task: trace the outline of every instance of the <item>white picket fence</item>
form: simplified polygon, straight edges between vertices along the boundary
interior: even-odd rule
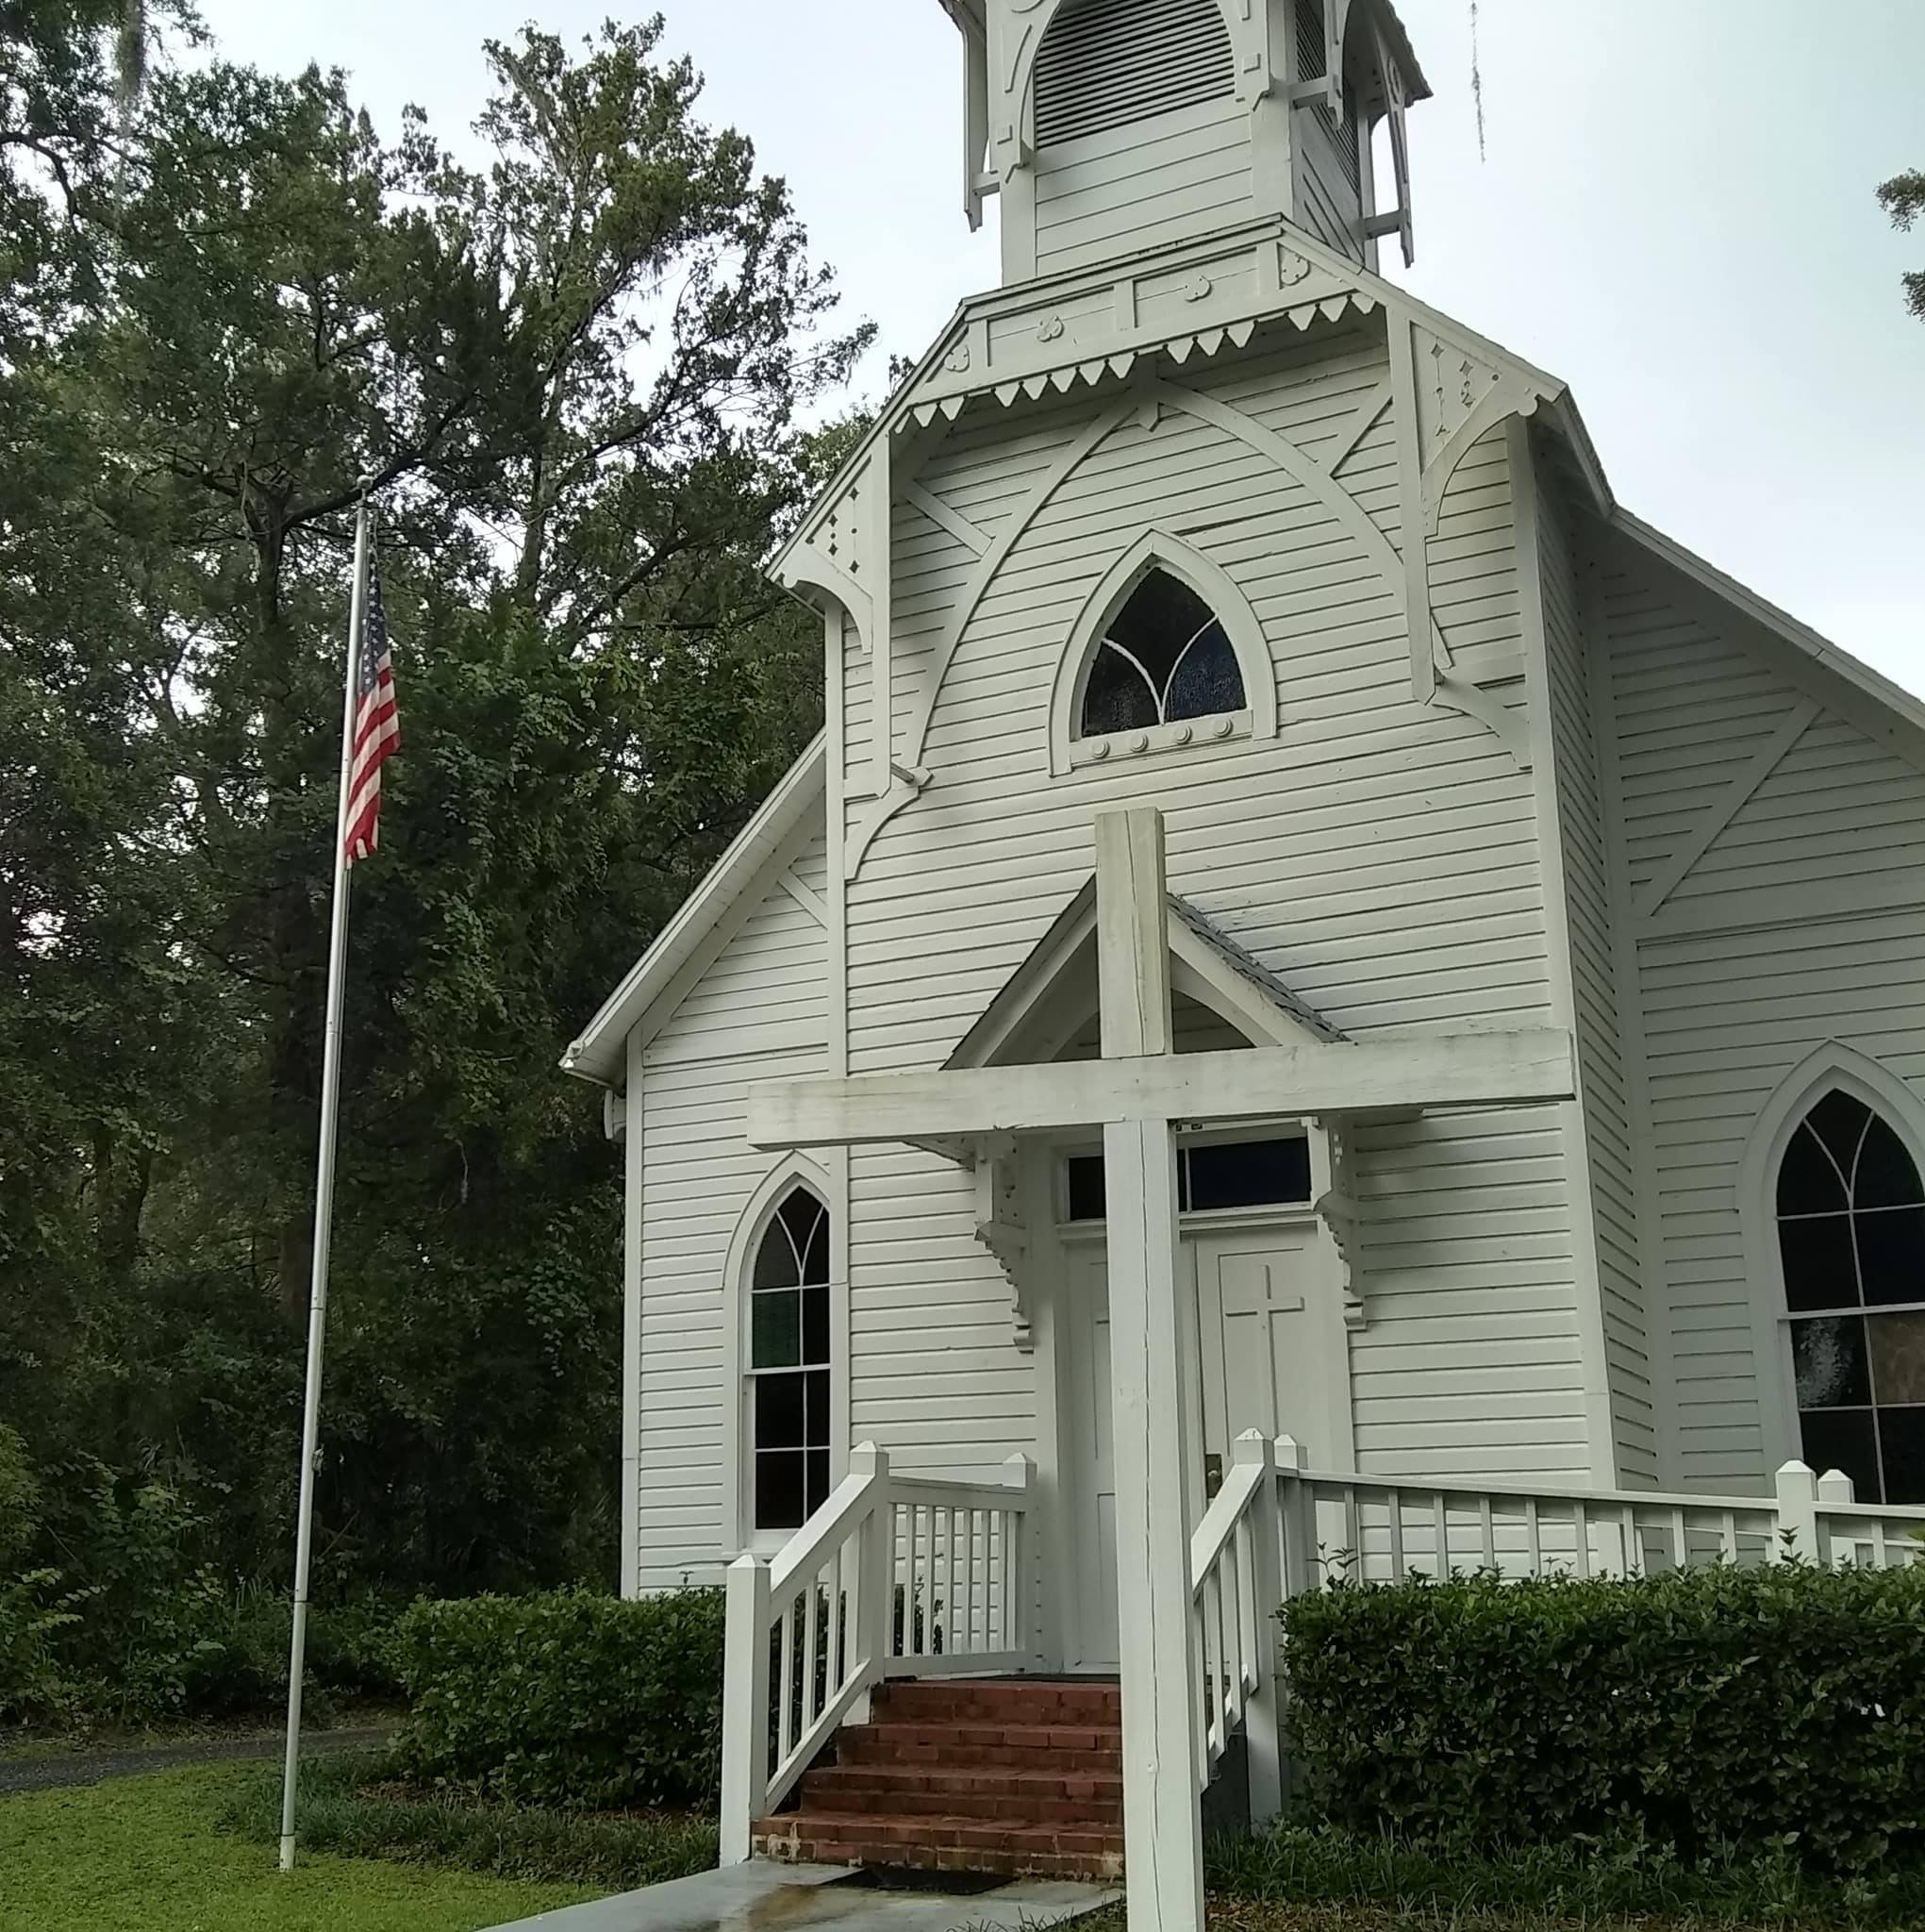
[[[1925,1508],[1858,1504],[1850,1479],[1834,1470],[1821,1478],[1797,1461],[1778,1471],[1774,1495],[1744,1497],[1565,1489],[1535,1485],[1455,1487],[1426,1480],[1311,1471],[1294,1441],[1249,1432],[1236,1441],[1232,1470],[1192,1539],[1193,1644],[1205,1696],[1199,1716],[1199,1759],[1206,1785],[1240,1722],[1246,1732],[1253,1818],[1271,1817],[1281,1805],[1283,1767],[1278,1742],[1284,1695],[1275,1609],[1284,1600],[1334,1580],[1383,1582],[1483,1569],[1513,1579],[1548,1574],[1636,1576],[1710,1562],[1757,1564],[1791,1555],[1828,1567],[1891,1567],[1925,1559]]]
[[[852,1454],[849,1474],[772,1561],[744,1555],[727,1574],[722,1832],[722,1863],[748,1859],[754,1821],[774,1809],[837,1728],[884,1679],[1009,1672],[1031,1666],[1029,1523],[1033,1465],[1020,1454],[1004,1462],[1001,1484],[891,1475],[886,1452],[867,1443]]]

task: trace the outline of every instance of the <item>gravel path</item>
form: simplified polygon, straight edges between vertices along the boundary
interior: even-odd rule
[[[247,1738],[215,1739],[142,1747],[107,1748],[58,1755],[0,1757],[0,1795],[91,1785],[109,1778],[139,1775],[183,1766],[222,1761],[279,1758],[286,1745],[282,1734],[265,1734]],[[307,1734],[303,1740],[304,1755],[382,1744],[392,1736],[391,1728],[380,1726]]]

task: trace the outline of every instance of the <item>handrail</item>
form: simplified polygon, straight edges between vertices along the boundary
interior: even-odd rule
[[[852,1454],[848,1475],[770,1563],[750,1553],[731,1565],[727,1575],[722,1848],[724,1864],[749,1857],[755,1822],[780,1803],[836,1728],[886,1678],[1015,1668],[1031,1662],[1027,1520],[1034,1468],[1023,1455],[1007,1458],[1001,1483],[891,1475],[886,1452],[868,1442]]]
[[[1252,1822],[1263,1822],[1282,1808],[1282,1766],[1276,1699],[1276,1612],[1283,1597],[1274,1445],[1257,1431],[1248,1431],[1234,1444],[1232,1468],[1190,1540],[1192,1644],[1205,1695],[1197,1716],[1199,1783],[1206,1789],[1239,1725],[1244,1731]]]

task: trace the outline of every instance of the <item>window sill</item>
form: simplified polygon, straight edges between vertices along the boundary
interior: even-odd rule
[[[1070,741],[1066,750],[1067,768],[1073,771],[1126,766],[1138,761],[1208,746],[1248,741],[1253,735],[1253,714],[1248,709]]]

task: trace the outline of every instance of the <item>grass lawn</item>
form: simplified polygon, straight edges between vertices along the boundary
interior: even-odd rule
[[[274,1852],[216,1828],[240,1782],[258,1774],[253,1767],[222,1765],[111,1781],[92,1788],[0,1797],[0,1932],[471,1932],[598,1894],[577,1886],[527,1883],[467,1872],[312,1853],[286,1878],[274,1869]]]

